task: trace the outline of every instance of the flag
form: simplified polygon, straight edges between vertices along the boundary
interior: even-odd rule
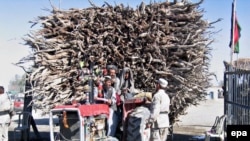
[[[241,28],[238,22],[237,17],[234,10],[234,3],[232,6],[232,15],[231,30],[231,34],[230,45],[229,45],[231,48],[232,44],[232,40],[234,44],[234,53],[239,53],[239,39],[241,35]],[[234,23],[234,28],[233,26]]]
[[[239,53],[239,39],[241,35],[240,32],[241,32],[241,28],[235,15],[235,19],[234,23],[235,21],[234,34],[233,40],[234,42],[234,53]]]

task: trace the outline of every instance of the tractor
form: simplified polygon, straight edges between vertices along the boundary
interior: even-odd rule
[[[149,117],[150,111],[149,113],[148,105],[143,97],[139,98],[135,98],[127,100],[123,103],[123,115],[122,126],[120,131],[121,135],[120,136],[118,132],[117,138],[109,137],[106,136],[107,119],[109,115],[109,109],[108,105],[104,104],[86,104],[82,105],[78,104],[57,106],[50,111],[50,117],[49,121],[50,127],[50,140],[53,141],[69,141],[67,140],[76,141],[118,141],[118,139],[124,141],[130,141],[135,140],[148,141],[150,137],[150,128],[146,128],[146,121]]]
[[[122,121],[118,127],[117,134],[116,138],[106,136],[108,116],[109,116],[109,106],[105,104],[95,104],[94,99],[94,94],[93,65],[94,64],[90,63],[90,67],[88,72],[85,76],[89,77],[88,83],[90,90],[87,97],[86,101],[82,104],[73,101],[74,104],[57,106],[50,110],[50,117],[49,121],[50,127],[50,141],[69,141],[67,140],[75,141],[99,141],[103,140],[108,141],[115,141],[118,139],[122,141],[131,141],[135,140],[148,141],[150,136],[150,128],[146,128],[146,122],[150,115],[148,99],[152,98],[151,93],[145,92],[137,93],[134,98],[125,100],[122,105]]]

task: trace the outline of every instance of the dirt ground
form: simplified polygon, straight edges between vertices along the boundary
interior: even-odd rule
[[[203,136],[205,131],[209,130],[212,126],[216,117],[216,116],[220,116],[223,115],[224,111],[224,100],[222,99],[219,99],[215,100],[209,100],[203,101],[197,106],[190,106],[187,110],[187,114],[185,115],[180,116],[180,122],[177,122],[174,126],[174,133],[173,137],[174,141],[190,141],[193,136]],[[38,130],[41,136],[42,137],[38,139],[35,135],[31,126],[31,130],[30,139],[32,141],[49,141],[49,117],[48,115],[42,116],[41,115],[39,111],[37,112],[33,112],[33,116],[37,125]],[[9,128],[9,141],[14,141],[14,133],[13,129],[17,126],[18,118],[16,115],[13,118],[11,126]],[[16,133],[16,139],[20,138],[20,133]]]
[[[200,105],[194,106],[190,106],[187,110],[187,114],[185,115],[180,116],[180,122],[177,122],[174,126],[174,141],[190,141],[192,137],[196,136],[197,137],[201,137],[205,135],[204,133],[205,131],[209,131],[213,125],[217,116],[222,116],[224,113],[224,100],[222,97],[221,99],[211,100],[201,101]],[[201,141],[203,140],[198,140]]]

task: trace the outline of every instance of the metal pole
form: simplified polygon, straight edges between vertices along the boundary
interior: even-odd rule
[[[233,65],[232,62],[233,64],[233,60],[234,48],[235,44],[234,46],[234,36],[235,32],[234,34],[235,24],[235,12],[236,14],[235,10],[236,4],[236,0],[233,0],[232,9],[232,19],[233,17],[232,22],[232,26],[233,24],[231,31],[232,29],[232,35],[231,39],[232,37],[231,42],[231,53],[230,57],[231,55],[230,64]]]
[[[89,103],[92,104],[94,103],[94,83],[93,79],[94,75],[93,70],[93,63],[92,59],[89,63],[90,76],[89,83],[90,90],[89,95]]]

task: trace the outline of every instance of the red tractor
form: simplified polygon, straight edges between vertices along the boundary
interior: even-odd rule
[[[107,119],[109,115],[109,109],[108,105],[104,104],[89,104],[85,105],[70,105],[58,106],[50,111],[50,121],[49,119],[50,127],[50,140],[53,141],[71,140],[72,141],[99,141],[103,140],[108,141],[118,141],[118,139],[106,136]],[[119,138],[119,140],[128,141],[139,140],[144,141],[148,141],[150,137],[150,128],[146,128],[146,121],[148,118],[150,113],[147,107],[148,103],[145,103],[145,98],[134,98],[124,102],[123,107],[122,135]]]
[[[86,102],[88,104],[79,105],[81,104],[58,106],[54,108],[50,111],[50,140],[53,141],[71,140],[72,141],[99,141],[103,140],[108,141],[117,141],[115,140],[130,141],[137,140],[144,141],[148,141],[150,136],[150,128],[146,128],[146,121],[149,117],[150,113],[145,97],[139,97],[124,101],[122,105],[122,118],[120,134],[116,134],[118,139],[106,136],[107,123],[109,114],[109,106],[105,104],[94,104],[94,94],[93,96],[94,88],[94,83],[93,79],[88,79],[89,81],[88,85],[89,85],[91,89]],[[93,65],[91,62],[90,67],[91,77],[93,72]]]

